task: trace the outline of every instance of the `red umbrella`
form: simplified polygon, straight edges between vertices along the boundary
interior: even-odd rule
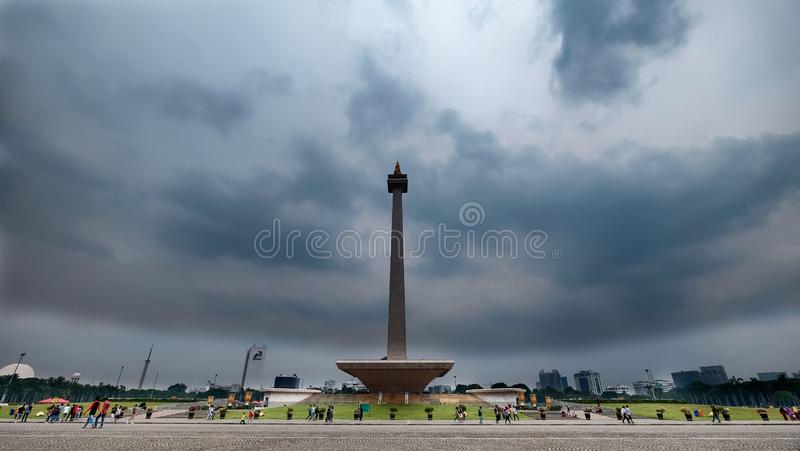
[[[38,401],[38,404],[56,404],[69,403],[69,400],[63,398],[57,397],[51,397],[53,398],[49,398]]]

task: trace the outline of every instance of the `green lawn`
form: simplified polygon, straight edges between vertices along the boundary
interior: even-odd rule
[[[449,405],[435,405],[411,404],[407,405],[389,404],[376,405],[371,403],[369,412],[364,414],[364,420],[390,420],[390,407],[397,407],[396,420],[427,420],[427,414],[424,409],[428,407],[434,407],[433,420],[452,420],[455,415],[455,406]],[[353,411],[357,409],[357,404],[334,404],[334,419],[343,420],[353,420]],[[287,407],[272,407],[263,410],[265,414],[259,419],[286,419]],[[293,420],[304,421],[307,415],[308,405],[299,404],[294,406]],[[477,405],[466,406],[468,421],[477,421]],[[229,410],[225,419],[240,419],[242,414],[246,410]],[[485,421],[494,421],[494,415],[491,409],[484,406],[483,411]],[[521,414],[520,419],[529,419]],[[199,416],[201,412],[197,413],[195,419]]]
[[[705,421],[710,422],[712,418],[710,415],[710,405],[690,404],[659,403],[657,401],[650,403],[632,403],[628,404],[634,415],[634,422],[636,417],[649,418],[657,418],[656,409],[661,408],[665,408],[664,418],[668,420],[680,420],[685,421],[684,413],[679,410],[683,407],[689,408],[692,413],[696,410],[703,410],[706,416],[700,417],[693,417],[693,421]],[[731,420],[749,420],[753,421],[762,419],[757,413],[755,408],[745,407],[729,407],[731,414]],[[607,409],[611,409],[611,413],[613,413],[613,409],[627,404],[623,402],[600,402],[605,414]],[[779,413],[777,407],[772,409],[767,409],[770,421],[784,421]]]
[[[40,417],[35,416],[39,412],[46,412],[52,405],[35,404],[27,421],[43,421],[44,416]],[[7,406],[4,406],[0,412],[0,419],[10,419],[9,413],[10,409],[19,407],[19,405],[11,405]],[[112,399],[111,406],[118,405],[125,406],[129,409],[135,405],[139,405],[142,401],[136,402],[114,402]],[[167,404],[163,402],[156,402],[154,403],[147,403],[147,405],[155,407],[159,404]],[[83,403],[79,403],[86,409],[92,402],[87,402]],[[130,410],[126,410],[126,415],[129,415]],[[84,415],[81,417],[85,420],[86,416]],[[139,414],[143,414],[145,413],[140,411]]]

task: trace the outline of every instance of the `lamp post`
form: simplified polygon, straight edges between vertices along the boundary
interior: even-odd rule
[[[453,376],[454,380],[454,388],[453,392],[456,393],[457,387],[457,380],[456,375]]]
[[[4,403],[5,402],[7,393],[10,386],[13,381],[14,377],[15,376],[23,358],[26,354],[27,353],[21,353],[18,362],[15,367],[14,371],[10,376],[8,383],[6,386],[2,396],[2,398],[0,398],[0,403]]]

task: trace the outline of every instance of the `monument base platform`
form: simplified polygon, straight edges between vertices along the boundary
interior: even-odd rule
[[[450,360],[337,360],[336,364],[339,369],[360,380],[371,393],[421,393],[433,379],[444,376],[454,366],[454,361]]]

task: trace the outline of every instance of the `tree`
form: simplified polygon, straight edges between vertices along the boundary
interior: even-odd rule
[[[476,389],[480,389],[484,388],[480,385],[475,383],[467,385],[463,384],[458,384],[455,389],[454,393],[459,393],[464,394],[468,390]]]
[[[783,390],[779,390],[774,393],[774,398],[780,405],[785,406],[791,406],[794,402],[795,397],[793,396],[791,392]]]
[[[500,388],[508,388],[508,386],[506,383],[502,382],[498,382],[491,385],[492,390],[493,389]]]
[[[526,393],[531,393],[531,390],[526,384],[522,383],[517,383],[513,385],[510,387],[515,388],[519,388],[525,390]]]
[[[187,388],[186,384],[180,383],[175,383],[177,384],[170,385],[167,389],[168,392],[175,393],[185,393]]]

